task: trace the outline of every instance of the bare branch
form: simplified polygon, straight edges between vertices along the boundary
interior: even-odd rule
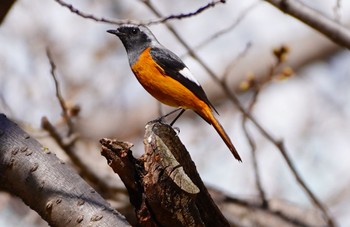
[[[137,24],[149,25],[163,23],[170,20],[177,19],[183,19],[191,17],[199,14],[208,9],[216,6],[217,4],[226,2],[226,0],[217,0],[210,2],[204,6],[203,6],[192,12],[166,16],[167,17],[160,17],[156,19],[152,20],[144,21],[129,20],[123,19],[114,20],[105,18],[103,17],[97,17],[92,14],[89,14],[81,11],[76,8],[71,4],[64,2],[66,1],[60,0],[55,0],[57,3],[66,8],[67,8],[73,13],[83,18],[93,20],[97,22],[107,23],[110,24],[119,25],[128,23]],[[147,0],[143,1],[146,2]]]
[[[337,44],[346,48],[350,50],[350,33],[349,29],[330,19],[299,1],[300,0],[265,0],[282,11],[292,16],[313,28],[321,33]]]
[[[252,114],[253,109],[258,99],[258,97],[264,86],[271,82],[277,70],[282,64],[285,61],[287,52],[288,52],[288,48],[284,46],[280,48],[274,50],[274,54],[276,58],[275,64],[271,66],[266,76],[261,77],[265,79],[259,83],[255,78],[249,78],[250,81],[246,83],[253,88],[253,95],[248,106],[247,111],[250,114]],[[248,130],[247,125],[247,115],[243,115],[242,123],[242,127],[251,148],[253,168],[254,170],[256,187],[257,187],[262,203],[262,207],[268,207],[269,205],[265,195],[265,192],[262,186],[259,171],[258,164],[256,156],[256,150],[257,150],[255,142]],[[227,73],[223,75],[229,75]],[[223,81],[225,78],[223,76]]]
[[[242,123],[242,127],[245,134],[248,140],[248,142],[251,148],[252,156],[253,169],[255,177],[255,183],[260,196],[261,202],[261,206],[265,208],[269,207],[268,206],[268,202],[265,195],[265,192],[262,186],[259,171],[256,155],[256,145],[254,141],[247,128],[247,116],[243,115]],[[234,69],[237,64],[247,53],[251,46],[251,43],[247,43],[245,49],[241,52],[239,54],[229,65],[225,70],[221,80],[225,81],[227,80],[229,73],[232,69]],[[258,90],[256,90],[247,111],[251,114],[252,112],[253,107],[257,99]]]
[[[69,113],[69,109],[68,109],[65,101],[61,93],[60,89],[60,85],[57,79],[57,77],[55,73],[56,67],[49,50],[47,47],[46,52],[47,56],[49,60],[51,68],[51,74],[54,81],[56,93],[56,96],[59,102],[60,106],[62,110],[62,115],[64,119],[64,120],[67,124],[68,128],[68,136],[69,136],[73,133],[74,127],[73,122]]]
[[[58,159],[53,153],[43,146],[12,122],[4,115],[0,113],[0,188],[18,196],[52,226],[129,226],[124,217],[117,212],[90,186],[71,168]]]
[[[59,101],[62,110],[62,114],[65,121],[69,129],[67,135],[64,136],[59,133],[55,126],[51,123],[47,117],[42,117],[41,122],[41,126],[44,130],[48,132],[53,139],[67,155],[78,170],[81,175],[90,182],[94,184],[97,189],[102,193],[103,192],[105,197],[111,198],[116,192],[120,192],[120,190],[110,187],[107,183],[102,180],[87,166],[84,163],[81,159],[76,153],[74,149],[74,145],[78,138],[78,135],[72,130],[74,130],[72,118],[78,114],[79,110],[75,110],[80,107],[75,106],[71,109],[67,107],[66,102],[63,97],[60,90],[60,85],[55,74],[56,66],[48,49],[47,50],[47,56],[49,60],[51,68],[51,74],[53,78],[55,85],[56,92],[56,96]]]
[[[265,207],[258,201],[252,198],[248,199],[243,199],[224,194],[216,189],[210,188],[210,192],[213,196],[217,198],[217,203],[221,206],[224,213],[233,213],[233,210],[235,210],[234,214],[237,216],[244,216],[243,220],[241,220],[241,223],[244,222],[244,226],[297,226],[301,227],[324,226],[325,224],[324,220],[320,217],[318,212],[310,211],[310,210],[295,206],[286,201],[278,200],[274,199],[269,201],[269,207]],[[243,225],[237,222],[237,226],[241,226]],[[309,218],[304,217],[309,215]],[[243,209],[242,212],[238,210]],[[229,221],[230,219],[229,215],[228,217]]]
[[[273,137],[249,112],[245,110],[243,106],[240,102],[235,94],[230,89],[227,85],[227,83],[221,83],[221,85],[226,94],[229,98],[239,109],[242,113],[244,115],[255,125],[262,135],[274,145],[279,150],[287,164],[288,167],[292,173],[294,177],[301,187],[305,192],[314,205],[319,208],[322,212],[330,227],[331,226],[335,226],[332,218],[323,204],[309,188],[305,182],[301,177],[295,166],[291,160],[282,140],[278,140]]]
[[[188,13],[183,13],[175,15],[171,15],[166,17],[163,17],[144,24],[146,25],[150,25],[159,23],[163,23],[169,20],[174,19],[182,19],[194,16],[212,7],[216,7],[214,6],[220,3],[226,3],[226,0],[217,0],[215,1],[210,2],[207,4],[197,9],[196,11]],[[149,0],[145,0],[143,1],[147,1]]]
[[[252,4],[240,13],[235,21],[230,25],[228,27],[221,30],[207,38],[199,44],[196,46],[192,48],[195,50],[197,50],[208,44],[219,37],[235,29],[248,14],[256,7],[262,2],[259,1]]]
[[[127,23],[138,23],[138,22],[130,20],[116,20],[108,19],[101,17],[97,17],[92,14],[85,13],[77,9],[71,4],[69,4],[61,0],[55,0],[57,3],[66,8],[67,8],[73,13],[77,15],[86,19],[90,19],[95,21],[98,22],[106,23],[110,24],[119,25]]]
[[[237,57],[234,58],[234,59],[225,70],[222,77],[222,80],[226,81],[229,75],[229,73],[232,69],[236,68],[235,67],[242,58],[244,58],[252,46],[252,43],[250,42],[248,42],[245,47],[243,51],[239,53]]]

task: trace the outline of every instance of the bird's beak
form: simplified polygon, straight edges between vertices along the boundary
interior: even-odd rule
[[[118,28],[117,30],[107,30],[107,32],[118,36],[119,35],[121,34],[119,30],[118,32]]]

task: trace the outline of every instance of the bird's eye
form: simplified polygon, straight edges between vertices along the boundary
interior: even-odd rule
[[[138,33],[138,29],[137,28],[133,28],[132,30],[132,34],[137,34]]]

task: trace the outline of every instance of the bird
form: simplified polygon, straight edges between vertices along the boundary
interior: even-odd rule
[[[132,71],[143,88],[155,98],[162,103],[174,107],[181,109],[181,112],[175,120],[187,109],[191,109],[208,123],[213,126],[236,159],[241,162],[242,160],[231,140],[220,123],[214,116],[214,112],[218,113],[215,108],[209,100],[201,85],[195,78],[188,68],[178,56],[164,46],[160,44],[149,28],[143,25],[135,24],[123,24],[114,29],[106,31],[115,35],[120,39],[126,50],[130,66]]]

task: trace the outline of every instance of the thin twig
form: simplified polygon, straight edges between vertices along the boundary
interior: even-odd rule
[[[278,140],[271,135],[249,112],[247,112],[236,96],[227,85],[227,83],[220,83],[225,93],[229,98],[238,108],[242,114],[246,116],[256,127],[265,138],[269,141],[279,150],[282,155],[283,159],[286,161],[287,165],[295,179],[296,180],[312,202],[319,210],[321,210],[324,216],[327,221],[329,226],[335,226],[332,218],[323,204],[309,188],[305,182],[301,177],[294,164],[289,156],[288,152],[282,140]]]
[[[47,117],[43,117],[41,121],[42,128],[47,131],[54,140],[68,156],[72,162],[78,169],[81,175],[82,175],[97,187],[99,192],[104,194],[106,198],[114,198],[117,193],[121,193],[125,194],[125,190],[118,188],[109,186],[108,184],[99,178],[96,174],[89,170],[89,167],[84,164],[78,155],[74,152],[74,146],[75,142],[79,137],[73,134],[74,130],[73,123],[64,99],[62,95],[60,90],[60,86],[55,73],[56,67],[48,48],[46,52],[50,63],[51,69],[50,71],[55,83],[56,93],[56,97],[58,98],[60,105],[62,109],[62,114],[66,122],[69,129],[67,136],[68,139],[64,138],[58,131],[54,125],[49,121]]]
[[[154,24],[163,23],[169,20],[176,19],[182,19],[194,16],[212,7],[215,7],[217,4],[226,2],[226,0],[218,0],[210,2],[207,4],[199,8],[195,11],[187,13],[183,13],[175,15],[171,15],[166,17],[162,17],[158,19],[153,20],[146,23],[144,24],[146,25],[150,25]]]
[[[266,209],[266,207],[264,207],[259,203],[255,203],[257,202],[242,199],[233,197],[232,196],[224,195],[225,196],[223,199],[222,203],[226,204],[230,204],[231,203],[240,206],[244,207],[247,209],[254,211],[258,210],[262,210],[262,211],[279,218],[291,224],[291,226],[309,227],[314,226],[307,223],[305,223],[305,220],[296,218],[297,217],[291,217],[289,213],[285,213],[285,211],[274,209]]]
[[[58,82],[57,77],[55,72],[56,68],[56,66],[53,60],[50,52],[48,48],[47,47],[46,52],[47,56],[49,60],[51,68],[50,72],[54,81],[55,86],[56,96],[59,102],[60,106],[62,110],[62,115],[64,119],[64,120],[67,124],[68,128],[68,132],[67,134],[68,136],[72,135],[74,129],[74,125],[72,120],[69,114],[69,110],[63,97],[60,90],[60,85]]]
[[[255,141],[249,132],[247,126],[247,115],[243,115],[242,124],[242,126],[243,130],[251,148],[252,158],[253,167],[255,178],[255,183],[260,196],[260,198],[262,203],[262,207],[268,208],[269,204],[267,198],[266,200],[266,195],[262,185],[261,180],[258,163],[257,161],[256,150],[257,150]],[[254,106],[257,100],[257,99],[260,89],[256,89],[253,95],[253,97],[250,103],[247,111],[251,114]]]
[[[256,155],[256,145],[252,137],[248,131],[247,126],[247,119],[246,115],[243,115],[242,123],[242,127],[247,139],[250,145],[252,154],[253,169],[255,178],[255,183],[260,196],[261,202],[262,207],[268,207],[268,202],[266,198],[264,190],[261,183],[261,177],[260,177],[258,165]],[[251,45],[250,41],[246,46],[244,50],[241,52],[239,54],[229,65],[225,70],[224,75],[223,73],[222,79],[223,81],[227,81],[228,75],[229,75],[231,70],[235,68],[235,67],[238,63],[247,53],[251,46]],[[249,106],[247,111],[250,113],[252,112],[253,106],[256,100],[256,96],[254,99],[254,96]],[[255,92],[255,94],[257,93],[259,92]]]
[[[261,180],[258,163],[257,160],[256,151],[257,149],[256,144],[252,137],[247,128],[247,118],[245,117],[243,117],[242,123],[242,127],[249,144],[251,148],[252,158],[253,168],[255,180],[255,184],[259,194],[261,202],[261,206],[265,208],[268,208],[269,204],[267,199],[266,196],[265,190],[264,190],[262,185]]]
[[[57,3],[66,8],[67,8],[73,13],[83,18],[93,20],[97,22],[107,23],[110,24],[119,25],[127,23],[138,23],[137,21],[127,20],[121,20],[123,19],[115,20],[109,19],[101,17],[97,17],[92,14],[89,14],[81,11],[76,8],[71,4],[64,2],[66,1],[59,0],[55,0]]]
[[[234,59],[225,70],[221,79],[226,81],[228,77],[231,70],[234,69],[239,62],[239,61],[245,57],[252,46],[252,43],[250,42],[248,42],[245,47]]]
[[[255,2],[245,9],[239,14],[237,18],[232,24],[225,28],[221,30],[207,38],[203,41],[197,45],[193,47],[193,50],[197,50],[208,44],[219,37],[235,29],[248,14],[262,2],[260,1],[256,2]]]
[[[321,202],[316,196],[309,188],[301,177],[295,166],[291,160],[286,149],[284,144],[282,140],[278,140],[273,137],[267,130],[263,128],[257,120],[248,112],[244,108],[234,93],[228,88],[226,83],[222,83],[221,85],[224,91],[229,98],[250,121],[255,125],[262,135],[274,145],[279,150],[287,164],[288,167],[292,173],[295,179],[308,196],[314,205],[319,208],[322,212],[327,221],[330,226],[335,226],[333,220],[326,209]]]
[[[191,17],[199,14],[208,9],[216,6],[217,4],[226,2],[226,0],[217,0],[210,2],[194,11],[193,12],[185,13],[171,15],[164,17],[160,17],[156,19],[146,21],[142,21],[125,19],[121,19],[115,20],[102,17],[98,17],[92,14],[86,13],[76,8],[71,4],[64,2],[66,1],[60,0],[55,0],[57,3],[66,8],[67,8],[73,13],[83,18],[93,20],[93,21],[105,23],[117,25],[127,24],[129,23],[136,24],[151,25],[156,24],[163,23],[170,20],[177,19],[183,19]]]
[[[272,143],[279,150],[296,180],[306,193],[314,205],[319,208],[322,212],[327,221],[330,226],[334,226],[334,222],[327,210],[320,201],[308,187],[296,169],[296,168],[290,158],[282,140],[277,140],[265,129],[261,125],[249,112],[247,112],[237,97],[232,90],[228,87],[227,83],[219,78],[204,62],[189,46],[179,35],[172,26],[167,23],[165,25],[169,30],[177,39],[187,50],[190,56],[198,62],[212,78],[215,82],[219,84],[227,96],[232,102],[240,111],[244,115],[254,124],[264,137]],[[144,1],[145,4],[156,16],[161,17],[161,14],[150,1]]]
[[[269,205],[265,192],[262,186],[260,174],[256,155],[256,151],[257,149],[256,144],[253,138],[249,132],[247,126],[247,119],[248,121],[247,115],[243,115],[242,123],[242,127],[246,137],[251,148],[252,158],[253,167],[255,178],[255,183],[261,199],[262,204],[262,208],[263,207],[267,208]],[[268,83],[272,81],[273,77],[274,76],[277,69],[281,64],[282,62],[279,57],[278,59],[277,57],[276,63],[270,67],[270,70],[268,71],[268,75],[267,75],[261,78],[266,78],[265,80],[260,83],[254,83],[254,90],[252,98],[248,106],[247,111],[251,115],[254,108],[254,107],[257,102],[260,92],[264,86]],[[224,76],[223,79],[225,78]]]

